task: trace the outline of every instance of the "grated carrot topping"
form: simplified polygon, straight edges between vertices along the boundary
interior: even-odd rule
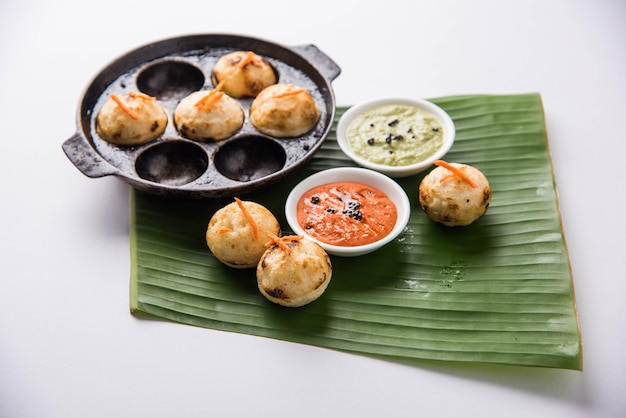
[[[123,111],[129,115],[132,119],[137,120],[139,119],[139,115],[131,109],[126,106],[123,102],[117,95],[113,94],[112,93],[111,98]]]
[[[154,101],[155,99],[155,97],[150,96],[146,94],[140,92],[130,91],[129,94],[130,97],[141,99],[145,101]]]
[[[450,173],[445,176],[444,176],[440,179],[440,183],[442,183],[453,177],[457,177],[456,176],[454,173]]]
[[[222,91],[223,89],[224,83],[225,85],[225,80],[222,80],[215,86],[214,91]]]
[[[452,165],[442,160],[433,161],[435,165],[443,167],[450,171],[456,176],[460,178],[461,180],[465,182],[473,188],[477,188],[477,184],[473,180],[460,170]],[[448,177],[447,176],[443,178],[442,177],[441,182],[445,181]]]
[[[238,69],[241,70],[249,63],[253,61],[254,57],[255,54],[251,51],[249,51],[245,54],[247,55],[238,63]]]
[[[216,102],[222,98],[224,94],[222,90],[224,83],[223,79],[215,88],[215,89],[210,92],[195,103],[194,106],[200,108],[205,111],[211,108]]]
[[[213,94],[213,92],[212,92],[204,98],[207,100],[203,100],[203,102],[201,106],[204,111],[208,110],[218,101],[222,98],[224,94],[224,93],[220,91]]]
[[[268,247],[269,247],[273,245],[277,245],[285,251],[285,253],[290,254],[291,250],[284,240],[276,235],[269,232],[266,234],[270,237],[270,241],[264,245]]]
[[[304,237],[302,235],[296,236],[294,235],[290,235],[292,236],[287,236],[280,238],[285,242],[292,242],[302,240]]]
[[[274,96],[272,97],[275,99],[282,98],[298,94],[302,93],[306,91],[307,90],[303,88],[300,88],[296,89],[281,93]]]
[[[232,229],[228,228],[222,228],[218,230],[218,234],[222,234],[230,232],[232,232]]]
[[[259,238],[258,226],[257,224],[251,215],[245,207],[243,203],[239,198],[235,197],[235,201],[236,201],[239,207],[248,221],[252,228],[254,237],[257,241]]]

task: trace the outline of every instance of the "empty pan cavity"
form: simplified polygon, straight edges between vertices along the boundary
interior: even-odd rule
[[[246,136],[226,143],[218,149],[214,157],[215,168],[224,176],[236,181],[247,182],[263,178],[282,170],[286,162],[286,153],[282,146],[270,139],[259,136]]]
[[[208,157],[204,149],[194,143],[182,140],[173,140],[158,143],[145,149],[137,158],[135,164],[135,169],[137,173],[142,179],[168,186],[181,186],[192,182],[204,174],[208,167],[209,163]]]
[[[183,98],[191,93],[200,89],[205,84],[205,76],[201,69],[187,62],[171,60],[167,60],[148,66],[139,73],[137,77],[137,87],[144,93],[162,100],[178,100]]]

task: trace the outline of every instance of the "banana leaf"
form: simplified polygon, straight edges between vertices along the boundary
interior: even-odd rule
[[[232,199],[168,199],[131,190],[131,268],[130,311],[138,317],[151,317],[188,325],[277,339],[404,362],[437,361],[474,362],[582,370],[582,348],[571,269],[561,223],[541,97],[535,93],[514,95],[473,95],[431,99],[449,113],[457,125],[457,141],[444,159],[473,165],[482,170],[490,181],[493,197],[488,213],[470,226],[451,228],[434,223],[419,208],[416,191],[424,173],[398,180],[410,196],[412,211],[408,227],[394,242],[367,256],[350,258],[332,257],[333,275],[330,285],[319,300],[300,308],[286,308],[270,303],[258,292],[254,269],[236,270],[223,265],[212,256],[205,243],[206,224],[214,212]],[[297,182],[314,172],[332,167],[354,165],[337,147],[334,130],[307,166],[272,188],[241,197],[264,204],[276,215],[286,233],[290,233],[282,208],[288,193]],[[337,119],[347,108],[337,109]]]

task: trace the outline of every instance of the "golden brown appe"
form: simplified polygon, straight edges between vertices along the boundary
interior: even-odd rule
[[[294,137],[304,134],[312,129],[320,119],[321,112],[317,104],[311,95],[306,89],[290,84],[275,84],[264,89],[253,102],[250,109],[250,118],[253,125],[260,131],[268,135],[281,138]]]
[[[236,98],[251,97],[255,97],[265,88],[277,82],[276,76],[272,67],[264,58],[251,51],[235,51],[222,56],[216,63],[212,72],[212,79],[215,85],[223,81],[224,85],[223,90],[228,94]]]
[[[326,291],[332,276],[332,267],[330,259],[324,249],[317,244],[301,237],[282,237],[282,246],[275,242],[264,253],[257,267],[257,281],[260,292],[271,302],[288,307],[299,307],[307,304],[319,298]]]
[[[174,121],[179,132],[187,138],[195,140],[221,140],[229,137],[236,133],[244,124],[244,111],[240,104],[232,98],[222,93],[217,100],[212,100],[209,96],[215,91],[198,91],[192,93],[180,101],[174,112]]]
[[[441,223],[447,226],[467,226],[485,214],[491,202],[492,194],[488,180],[480,170],[468,165],[456,163],[449,163],[455,168],[461,171],[472,183],[472,185],[446,168],[441,166],[434,169],[424,177],[419,187],[419,203],[423,210],[433,221]]]
[[[96,120],[96,133],[105,140],[114,144],[131,146],[144,144],[155,139],[164,133],[167,125],[167,114],[163,108],[157,104],[155,98],[142,93],[131,92],[127,94],[119,95],[112,95],[99,111]]]
[[[225,206],[214,213],[209,222],[206,233],[207,245],[215,257],[223,263],[234,268],[251,268],[256,267],[261,257],[265,251],[269,233],[276,235],[281,235],[280,225],[277,220],[269,210],[256,202],[238,200]]]

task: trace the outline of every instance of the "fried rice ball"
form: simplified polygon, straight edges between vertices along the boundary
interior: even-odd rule
[[[319,121],[321,114],[320,108],[307,90],[291,84],[275,84],[264,89],[253,102],[250,109],[250,118],[253,125],[261,132],[271,136],[281,138],[294,137],[304,134],[312,129]]]
[[[265,251],[258,265],[256,271],[258,288],[263,295],[271,302],[288,307],[299,307],[312,302],[320,297],[328,287],[332,276],[332,265],[328,255],[322,247],[312,241],[300,237],[290,236],[277,239],[283,242],[275,242]]]
[[[96,119],[96,131],[98,135],[108,142],[118,145],[132,146],[145,144],[157,138],[164,133],[168,121],[166,111],[156,103],[155,98],[145,94],[130,91],[128,94],[118,95],[113,94],[98,112]]]
[[[491,188],[487,179],[483,173],[473,166],[457,163],[435,162],[441,164],[424,177],[419,187],[419,203],[424,212],[434,221],[447,226],[467,226],[485,214],[489,206],[492,196]],[[454,170],[461,172],[455,174]]]
[[[268,209],[258,203],[250,201],[242,201],[236,198],[234,202],[227,205],[215,212],[209,221],[206,233],[206,241],[209,248],[215,257],[223,263],[231,267],[240,269],[256,267],[266,249],[265,245],[268,240],[268,233],[279,236],[281,231],[278,221]]]

